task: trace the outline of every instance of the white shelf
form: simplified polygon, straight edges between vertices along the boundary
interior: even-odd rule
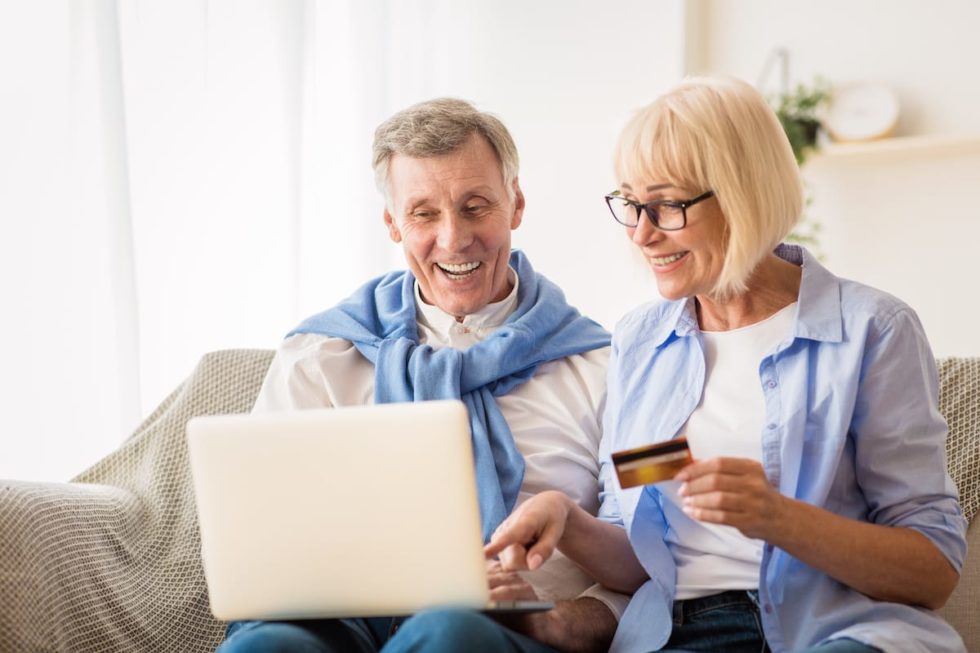
[[[980,155],[980,135],[927,135],[896,137],[858,143],[828,143],[809,156],[807,164],[825,162],[871,162],[883,159],[893,160],[934,158],[952,155]]]

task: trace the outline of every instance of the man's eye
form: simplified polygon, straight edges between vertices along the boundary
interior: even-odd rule
[[[464,212],[469,215],[478,215],[487,209],[487,206],[482,204],[478,205],[469,205],[464,208]]]
[[[435,212],[424,210],[417,210],[411,214],[414,219],[423,220],[427,220],[431,219],[435,216]]]

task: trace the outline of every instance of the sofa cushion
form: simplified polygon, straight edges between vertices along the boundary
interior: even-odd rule
[[[940,409],[949,424],[949,435],[947,441],[947,464],[950,474],[960,493],[960,501],[966,520],[971,521],[980,507],[980,358],[946,358],[938,361],[940,376]]]

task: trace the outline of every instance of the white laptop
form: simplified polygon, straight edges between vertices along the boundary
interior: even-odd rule
[[[460,401],[437,401],[265,414],[196,417],[186,425],[201,534],[202,552],[212,611],[221,620],[257,619],[274,620],[336,617],[408,615],[426,607],[445,606],[513,611],[549,609],[549,602],[489,602],[467,409]]]

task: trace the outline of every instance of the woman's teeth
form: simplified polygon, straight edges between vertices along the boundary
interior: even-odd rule
[[[455,264],[445,264],[437,263],[437,266],[449,276],[453,278],[459,278],[467,276],[477,269],[482,264],[479,262],[469,262],[471,263]]]
[[[662,266],[662,265],[666,265],[678,260],[684,256],[686,252],[675,254],[663,257],[650,257],[654,264]]]

